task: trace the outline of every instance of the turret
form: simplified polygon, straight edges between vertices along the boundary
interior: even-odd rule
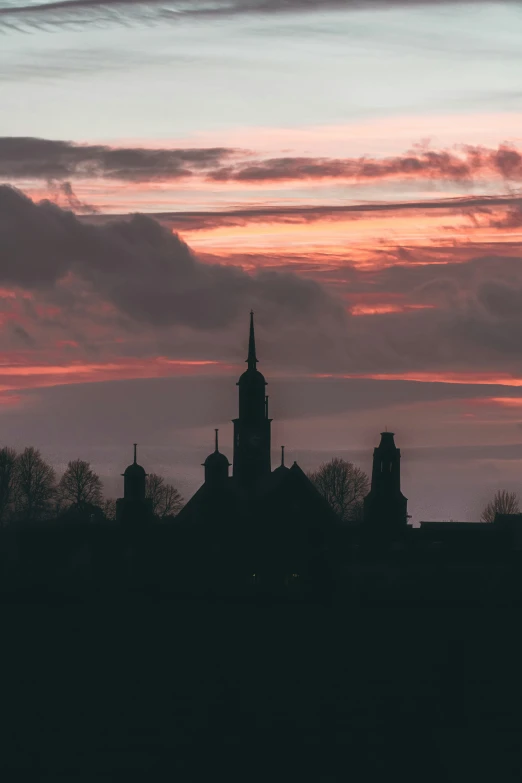
[[[230,464],[226,456],[219,452],[218,439],[218,429],[215,429],[215,451],[208,456],[203,464],[205,471],[205,483],[215,485],[224,484],[229,477],[229,468]]]
[[[149,520],[151,513],[151,501],[146,499],[146,478],[147,474],[142,466],[137,463],[137,443],[134,444],[134,460],[126,469],[122,475],[124,479],[124,497],[117,500],[116,509],[116,517],[118,522],[125,524],[140,524]]]
[[[281,474],[281,475],[289,471],[290,470],[285,464],[285,446],[281,446],[281,462],[279,466],[274,470],[274,474]]]
[[[143,467],[137,463],[137,445],[135,442],[134,447],[134,461],[126,469],[123,474],[124,480],[124,500],[142,501],[145,499],[146,487],[146,473]]]

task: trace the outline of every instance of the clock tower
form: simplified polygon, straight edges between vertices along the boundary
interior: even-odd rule
[[[271,473],[271,420],[268,416],[268,398],[265,392],[266,382],[264,377],[256,368],[258,361],[256,356],[253,312],[251,312],[247,368],[236,384],[239,388],[239,417],[233,420],[234,432],[233,477],[242,485],[251,486],[259,479]]]

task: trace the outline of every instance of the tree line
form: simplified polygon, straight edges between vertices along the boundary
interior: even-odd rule
[[[77,459],[69,462],[62,476],[58,478],[55,470],[42,456],[38,449],[27,447],[20,453],[9,447],[0,448],[0,526],[18,522],[36,522],[54,519],[76,521],[99,520],[115,521],[116,501],[110,498],[104,498],[102,481],[87,461]],[[146,476],[146,497],[151,501],[153,516],[159,520],[173,519],[183,506],[184,501],[179,491],[158,474],[152,473]]]
[[[364,496],[370,491],[370,481],[368,476],[363,470],[351,463],[340,458],[334,458],[329,461],[321,464],[317,470],[308,472],[307,476],[328,501],[341,521],[346,524],[356,524],[362,521],[363,515],[363,504]],[[498,490],[484,508],[481,515],[480,520],[485,523],[493,523],[495,518],[496,514],[513,514],[520,513],[520,502],[516,493],[503,490]]]
[[[87,519],[114,521],[116,516],[116,500],[104,497],[102,481],[87,461],[78,459],[70,461],[59,480],[53,467],[45,461],[37,448],[27,446],[20,454],[8,446],[0,449],[0,527],[12,522],[34,522],[55,519],[78,521]],[[308,477],[329,503],[344,524],[356,524],[362,521],[364,496],[370,491],[370,480],[366,473],[351,462],[336,457],[307,473]],[[146,496],[151,502],[153,516],[158,520],[174,519],[185,503],[178,489],[155,472],[146,476]],[[480,521],[492,523],[496,513],[520,513],[519,500],[515,493],[499,490],[483,510]]]

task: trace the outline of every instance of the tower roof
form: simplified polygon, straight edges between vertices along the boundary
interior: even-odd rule
[[[230,464],[227,457],[223,454],[219,452],[218,443],[218,429],[215,429],[215,450],[208,456],[203,464],[204,467],[208,467],[225,466],[228,468]]]
[[[379,445],[379,449],[395,449],[396,447],[394,440],[394,433],[387,431],[381,433],[381,441]]]
[[[249,335],[248,356],[246,360],[248,367],[246,371],[239,377],[238,385],[249,384],[263,386],[267,385],[264,377],[262,373],[258,371],[256,366],[258,362],[256,354],[255,337],[253,311],[250,311],[250,326]]]
[[[281,446],[281,462],[279,466],[272,472],[276,473],[280,473],[284,472],[289,471],[289,468],[285,465],[284,454],[285,446]]]
[[[124,472],[123,476],[131,476],[135,477],[139,476],[142,477],[147,475],[143,467],[137,463],[137,445],[138,444],[134,443],[134,459],[133,463],[128,466]]]

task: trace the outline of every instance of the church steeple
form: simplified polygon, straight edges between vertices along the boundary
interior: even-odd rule
[[[256,366],[258,362],[256,355],[255,339],[254,324],[254,313],[251,309],[250,314],[250,330],[249,335],[248,356],[246,360],[249,370],[256,370]]]
[[[251,311],[248,346],[247,369],[241,376],[237,384],[239,388],[239,416],[234,421],[234,441],[233,474],[235,479],[244,484],[251,484],[271,472],[270,449],[270,421],[268,411],[267,397],[265,393],[266,382],[264,377],[257,367],[258,361],[256,351],[253,311]]]

